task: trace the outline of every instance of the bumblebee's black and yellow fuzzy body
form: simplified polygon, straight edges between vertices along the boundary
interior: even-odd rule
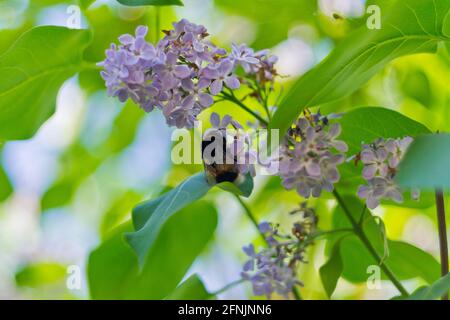
[[[238,166],[234,163],[226,163],[226,153],[227,149],[226,138],[222,132],[221,137],[221,142],[216,142],[216,136],[212,136],[208,139],[204,138],[202,142],[202,156],[206,175],[207,179],[210,184],[214,184],[224,182],[234,182],[239,176],[239,171]],[[214,161],[216,155],[214,151],[222,149],[222,155],[223,155],[221,163]],[[205,149],[213,143],[216,144],[210,155],[205,155]]]

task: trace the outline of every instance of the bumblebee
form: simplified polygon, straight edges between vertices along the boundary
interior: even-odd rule
[[[207,180],[209,184],[214,184],[224,182],[235,182],[239,176],[239,170],[235,158],[233,163],[227,163],[226,158],[227,147],[226,134],[223,130],[213,130],[206,133],[202,141],[202,157]],[[222,154],[218,154],[216,159],[216,151],[218,151]],[[217,161],[218,157],[221,161]]]

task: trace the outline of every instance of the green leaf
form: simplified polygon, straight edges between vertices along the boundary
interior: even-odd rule
[[[146,6],[144,5],[153,6],[168,6],[172,5],[183,6],[183,2],[180,0],[116,0],[120,3],[127,6]]]
[[[407,300],[434,300],[438,299],[442,296],[450,291],[450,273],[438,280],[430,286],[420,288],[408,297]]]
[[[89,8],[96,0],[79,0],[80,5],[83,10],[84,8],[84,10]]]
[[[238,178],[234,183],[228,182],[224,182],[217,185],[220,188],[224,190],[235,194],[241,196],[248,197],[251,195],[254,186],[253,179],[250,173],[247,173],[246,175]]]
[[[414,246],[404,242],[388,240],[387,244],[389,248],[389,256],[384,262],[400,280],[405,280],[419,277],[430,283],[434,282],[439,278],[440,270],[439,264],[432,255]],[[371,265],[377,265],[378,263],[373,257],[358,237],[354,235],[350,235],[341,240],[341,256],[344,266],[342,274],[343,278],[351,282],[356,283],[365,282],[367,279],[367,267]],[[379,226],[370,212],[366,211],[363,226],[365,232],[369,240],[380,257],[382,257],[385,249],[385,242]],[[363,205],[360,200],[353,196],[345,196],[344,200],[356,221],[360,221],[360,215],[363,211]],[[351,225],[341,208],[337,207],[333,213],[333,228],[349,228]],[[327,251],[331,252],[331,247],[337,240],[336,236],[330,238],[327,244]],[[386,275],[382,274],[382,279],[387,279]]]
[[[213,186],[208,183],[204,171],[188,178],[175,188],[157,198],[142,203],[133,209],[133,222],[136,232],[131,233],[126,236],[128,241],[138,255],[140,263],[144,263],[147,252],[151,246],[161,227],[167,220],[172,215],[186,206],[203,197]],[[253,180],[251,176],[247,175],[242,182],[235,184],[229,183],[217,185],[230,192],[245,196],[249,196],[253,188]]]
[[[346,142],[349,148],[348,153],[349,156],[354,155],[361,151],[362,143],[370,143],[374,141],[378,138],[398,138],[408,136],[415,137],[422,134],[430,133],[430,130],[422,124],[401,114],[396,111],[380,107],[361,107],[344,114],[340,122],[342,130],[341,134],[338,138]],[[338,184],[338,188],[345,191],[352,190],[356,190],[358,186],[366,183],[362,177],[362,165],[357,165],[352,161],[343,163],[339,168],[342,177]],[[410,190],[405,190],[405,201],[400,205],[406,207],[428,207],[434,204],[434,196],[423,193],[419,201],[411,200],[409,194]],[[395,202],[388,200],[382,202],[388,204],[392,204]]]
[[[87,275],[91,297],[94,299],[118,299],[124,296],[124,286],[132,279],[136,279],[138,272],[138,267],[137,258],[130,247],[125,242],[123,238],[123,233],[132,230],[131,223],[125,223],[113,231],[108,239],[103,242],[94,250],[91,253],[88,260]]]
[[[175,213],[187,205],[203,197],[212,187],[206,182],[205,174],[202,172],[188,178],[175,188],[155,199],[143,202],[133,209],[133,223],[136,230],[142,229],[150,219],[152,216],[153,218],[152,223],[159,221],[164,222],[170,215]],[[159,210],[161,211],[156,215],[152,215]]]
[[[414,70],[409,70],[404,74],[404,79],[401,83],[401,87],[403,92],[408,96],[414,99],[423,105],[424,107],[429,108],[432,106],[432,102],[433,98],[431,84],[426,73],[419,69]]]
[[[186,207],[170,217],[162,227],[152,246],[149,250],[145,264],[139,268],[138,260],[134,251],[126,242],[123,236],[125,232],[131,231],[132,227],[130,223],[124,225],[119,228],[90,255],[88,265],[88,278],[91,295],[93,299],[162,299],[170,294],[181,281],[194,261],[211,239],[217,225],[217,212],[211,204],[203,201],[199,201]]]
[[[283,134],[298,116],[304,108],[316,106],[342,98],[353,93],[389,62],[396,58],[411,54],[435,51],[439,42],[443,40],[449,40],[448,26],[450,25],[450,2],[446,0],[398,0],[387,8],[381,7],[382,27],[378,30],[371,30],[364,26],[353,33],[345,39],[318,65],[308,72],[296,82],[284,98],[274,116],[270,127],[280,129]]]
[[[321,278],[322,283],[329,298],[331,297],[336,287],[338,280],[342,273],[343,269],[343,264],[340,252],[340,246],[341,242],[339,239],[334,245],[332,249],[331,254],[327,262],[319,269],[319,273]]]
[[[425,135],[417,137],[411,145],[400,164],[396,177],[396,181],[401,185],[405,187],[416,187],[421,189],[450,188],[450,170],[448,170],[450,159],[450,134],[436,134],[432,135]]]
[[[8,177],[2,166],[0,164],[0,202],[3,201],[9,197],[13,191],[13,189]]]
[[[210,299],[214,296],[208,292],[205,287],[202,281],[197,274],[194,274],[191,276],[177,287],[166,299],[169,300],[206,300]]]
[[[141,266],[144,262],[148,252],[165,222],[174,214],[186,206],[204,196],[212,187],[207,182],[204,173],[202,172],[187,179],[178,186],[162,196],[154,200],[141,204],[133,210],[133,221],[137,231],[126,235],[127,240],[136,252],[138,256]]]
[[[119,196],[117,199],[115,199],[103,215],[101,224],[100,229],[100,233],[102,237],[108,234],[114,227],[118,226],[131,211],[135,204],[143,198],[138,194],[133,191],[127,191]]]
[[[40,26],[23,33],[14,44],[0,58],[0,72],[2,76],[0,80],[0,139],[25,139],[31,137],[39,128],[54,112],[56,96],[63,82],[82,69],[82,52],[91,40],[90,32],[86,30],[76,30],[53,26]]]
[[[358,153],[361,149],[362,143],[370,143],[374,141],[378,138],[398,138],[406,136],[414,137],[421,134],[430,133],[430,130],[420,123],[392,110],[380,107],[363,107],[351,111],[345,114],[339,122],[342,128],[342,132],[338,139],[345,141],[349,147],[348,155],[352,155]]]
[[[56,263],[38,263],[36,264],[30,264],[25,266],[18,271],[15,275],[16,284],[19,286],[23,286],[30,287],[34,288],[42,286],[57,283],[65,280],[66,274],[66,267],[60,264]]]

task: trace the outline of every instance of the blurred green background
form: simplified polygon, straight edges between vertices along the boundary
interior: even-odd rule
[[[158,112],[146,114],[130,102],[123,104],[107,96],[98,71],[85,71],[65,82],[58,95],[56,112],[31,140],[11,141],[0,145],[0,299],[84,299],[90,297],[85,272],[88,256],[113,228],[130,218],[130,211],[137,202],[158,195],[166,186],[175,186],[192,173],[202,170],[201,166],[172,165],[170,160],[171,132]],[[169,30],[172,22],[184,18],[206,26],[215,43],[226,48],[233,42],[246,43],[257,49],[269,48],[280,58],[276,69],[283,75],[279,89],[288,88],[291,82],[322,60],[339,41],[355,28],[364,23],[366,0],[260,0],[246,1],[224,0],[185,0],[183,7],[161,7],[161,28]],[[425,124],[432,130],[450,131],[450,82],[449,55],[446,48],[440,48],[438,54],[420,54],[399,59],[390,64],[359,90],[343,100],[321,106],[322,113],[366,105],[389,107]],[[125,7],[113,0],[85,1],[33,0],[0,0],[0,54],[6,50],[22,32],[36,25],[66,25],[75,4],[81,8],[81,27],[92,29],[94,39],[84,54],[88,61],[97,62],[104,59],[104,50],[123,33],[132,33],[137,25],[146,24],[150,27],[150,40],[155,41],[157,34],[155,28],[156,8]],[[213,240],[190,268],[188,274],[198,273],[208,289],[213,291],[237,279],[245,258],[241,251],[242,246],[257,239],[257,234],[232,195],[215,190],[206,197],[219,211],[219,223]],[[382,206],[374,212],[383,217],[389,238],[408,242],[438,257],[438,242],[434,206],[418,208]],[[292,219],[288,214],[302,199],[294,192],[284,192],[277,178],[257,177],[255,190],[248,202],[258,217],[288,226]],[[300,291],[305,299],[327,298],[318,275],[318,269],[325,261],[325,241],[319,241],[308,250],[308,263],[301,266],[299,277],[306,285]],[[340,279],[333,299],[368,299],[389,298],[397,294],[395,288],[386,281],[380,290],[367,290],[365,283],[354,283]],[[332,225],[334,200],[323,198],[309,202],[316,208],[320,228],[327,229]],[[224,101],[201,115],[206,120],[210,111],[233,114],[240,121],[250,120],[243,111]],[[222,293],[219,298],[252,299],[251,286],[244,284]],[[82,278],[81,289],[67,289],[67,266],[80,266]],[[411,290],[424,281],[414,278],[404,283]],[[332,16],[337,13],[345,19]],[[450,208],[448,196],[445,203]]]

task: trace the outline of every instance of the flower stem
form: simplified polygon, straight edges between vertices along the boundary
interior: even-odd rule
[[[247,216],[251,221],[260,235],[267,244],[267,241],[264,234],[260,231],[258,223],[255,217],[248,206],[238,195],[234,194],[234,195],[240,204],[243,208]],[[299,291],[298,292],[298,288],[294,286],[292,290],[292,292],[296,300],[302,300],[302,298]]]
[[[444,276],[449,273],[448,254],[447,238],[446,227],[446,223],[444,201],[444,197],[443,192],[440,188],[435,191],[436,206],[438,226],[439,240],[440,255],[441,265],[441,275]],[[449,300],[448,292],[442,296],[442,300]]]
[[[237,280],[232,282],[219,289],[214,292],[211,293],[211,295],[217,295],[222,293],[244,282],[244,279],[239,279]]]
[[[263,124],[266,126],[268,125],[268,121],[262,117],[257,113],[252,110],[247,106],[240,100],[231,92],[230,94],[223,92],[222,91],[222,96],[227,100],[234,103],[239,106],[244,110],[253,116]]]
[[[351,223],[355,233],[366,247],[375,260],[378,262],[380,267],[386,275],[402,295],[403,296],[407,296],[409,295],[407,291],[400,282],[395,276],[388,266],[383,262],[380,256],[375,249],[366,235],[362,227],[354,218],[343,200],[339,194],[336,189],[332,192],[350,222]]]
[[[250,208],[248,206],[238,195],[234,194],[234,195],[244,210],[247,216],[250,220],[256,229],[263,240],[265,243],[266,241],[266,239],[264,234],[260,231],[258,223],[256,219],[252,213]]]

